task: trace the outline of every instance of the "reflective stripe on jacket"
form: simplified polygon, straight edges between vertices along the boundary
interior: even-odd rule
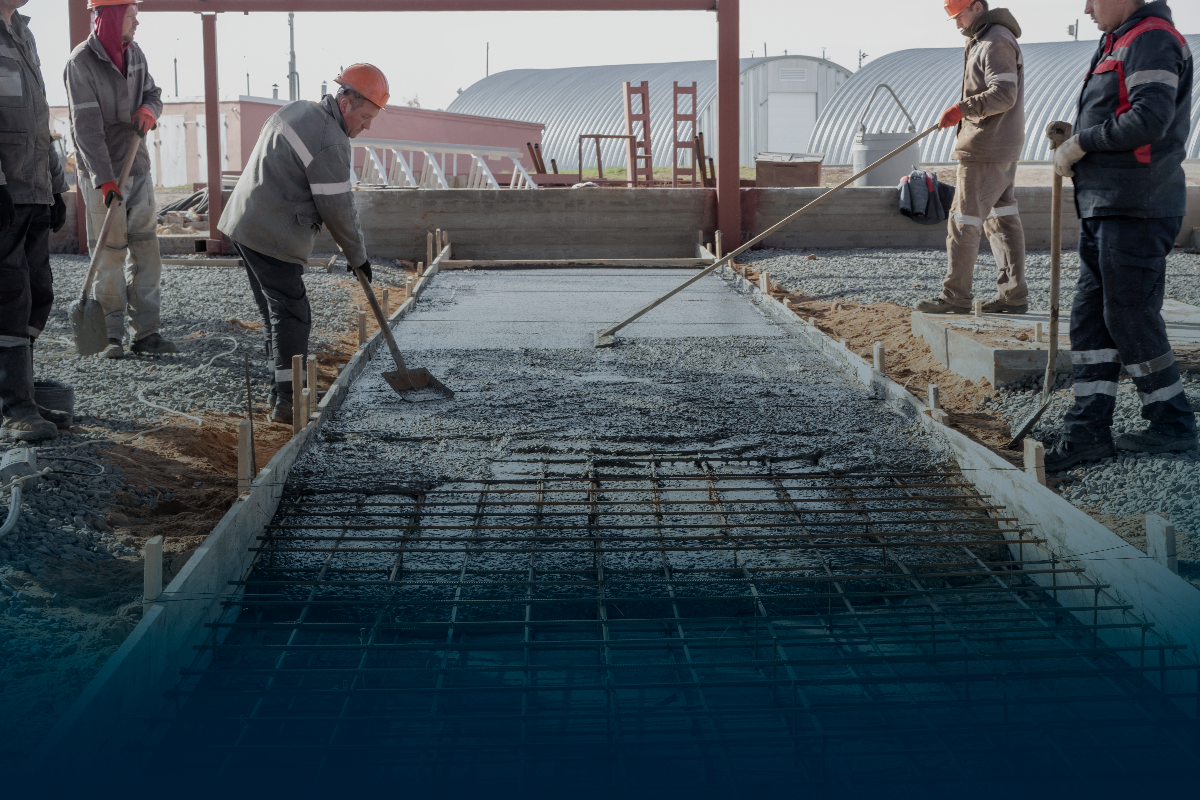
[[[352,192],[351,169],[352,151],[344,120],[333,96],[326,95],[320,102],[296,101],[283,107],[265,122],[257,143],[221,217],[218,228],[236,242],[264,254],[288,262],[305,265],[311,253],[317,232],[324,223],[351,265],[357,266],[367,261],[365,245]]]
[[[116,68],[93,31],[86,41],[77,46],[68,59],[64,76],[67,91],[72,134],[80,161],[96,187],[118,178],[117,173],[127,154],[133,131],[131,124],[132,115],[141,105],[150,108],[157,119],[162,113],[161,91],[150,76],[144,54],[136,43],[131,43],[126,51],[126,75]],[[149,153],[143,138],[130,174],[139,175],[150,171]]]
[[[1186,214],[1186,180],[1181,166],[1190,129],[1193,63],[1186,39],[1172,26],[1170,9],[1160,0],[1141,7],[1116,31],[1103,37],[1081,90],[1076,128],[1085,156],[1074,167],[1075,200],[1080,218],[1121,215],[1145,218],[1180,217]]]
[[[0,184],[6,185],[13,202],[17,204],[52,204],[54,194],[65,192],[68,188],[58,151],[53,146],[45,87],[34,37],[28,26],[29,18],[14,12],[11,24],[0,23],[0,168]]]
[[[1012,162],[1020,158],[1025,132],[1024,107],[1024,63],[1017,37],[1010,25],[1019,33],[1020,28],[1006,9],[993,9],[981,17],[982,26],[967,42],[964,55],[964,71],[961,99],[958,105],[963,114],[952,158],[961,161]]]

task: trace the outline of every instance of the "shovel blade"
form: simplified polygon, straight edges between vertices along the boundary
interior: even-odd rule
[[[94,355],[104,350],[108,343],[104,312],[99,302],[92,298],[85,301],[77,300],[71,303],[68,309],[68,315],[77,352],[82,356]]]
[[[1014,432],[1013,437],[1006,448],[1012,450],[1018,449],[1021,442],[1029,433],[1048,408],[1053,397],[1044,397],[1038,407],[1024,417],[1016,421],[1012,428]]]
[[[406,375],[397,371],[382,373],[383,380],[405,400],[409,402],[425,402],[450,399],[454,398],[454,392],[446,387],[424,368],[408,369]]]

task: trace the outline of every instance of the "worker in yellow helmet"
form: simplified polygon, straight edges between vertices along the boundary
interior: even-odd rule
[[[95,18],[92,34],[71,53],[65,71],[72,134],[80,162],[78,187],[87,209],[87,235],[92,248],[111,205],[119,197],[123,205],[108,234],[106,248],[99,261],[93,292],[104,311],[109,345],[99,354],[104,358],[122,358],[127,309],[134,354],[161,354],[178,352],[174,344],[160,336],[161,262],[157,232],[157,215],[149,152],[143,135],[154,126],[162,110],[161,91],[150,74],[144,53],[134,41],[138,20],[135,0],[88,0]],[[131,146],[138,150],[124,190],[118,190],[118,172]]]
[[[973,276],[982,233],[986,233],[998,266],[997,294],[983,304],[988,313],[1026,313],[1028,290],[1025,278],[1025,239],[1015,194],[1015,174],[1024,140],[1024,63],[1018,40],[1022,29],[1007,8],[990,9],[987,0],[945,0],[945,11],[967,38],[961,100],[944,111],[940,121],[942,128],[958,127],[953,155],[959,162],[955,195],[948,224],[948,268],[940,295],[918,302],[916,310],[927,313],[968,313],[971,309]]]
[[[234,244],[245,263],[253,295],[263,317],[268,357],[274,377],[271,422],[292,423],[294,388],[292,384],[291,362],[293,355],[307,356],[311,315],[302,275],[321,225],[325,225],[347,259],[348,272],[360,267],[370,281],[371,269],[352,192],[352,151],[350,141],[366,130],[390,99],[388,83],[380,69],[368,64],[356,64],[346,68],[336,80],[341,87],[335,96],[325,96],[320,102],[294,101],[268,118],[218,225]]]

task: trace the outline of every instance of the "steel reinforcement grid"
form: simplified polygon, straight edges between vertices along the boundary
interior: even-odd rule
[[[1105,782],[1145,772],[1148,761],[1184,765],[1197,758],[1197,723],[1178,706],[1197,703],[1197,692],[1165,694],[1168,643],[1065,562],[958,474],[838,474],[786,462],[600,458],[506,462],[503,479],[458,482],[415,491],[393,486],[293,486],[258,545],[255,566],[236,591],[155,723],[157,747],[196,754],[218,779],[344,785],[347,777],[453,796],[472,787],[532,796],[695,796],[783,786],[864,788],[870,786],[986,790],[1016,762],[1022,774],[1075,784],[1082,775]],[[1137,645],[1106,646],[1122,628]]]

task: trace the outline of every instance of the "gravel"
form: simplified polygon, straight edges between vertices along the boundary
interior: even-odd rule
[[[178,355],[107,360],[75,355],[66,312],[89,268],[86,256],[55,256],[51,257],[57,295],[54,310],[36,351],[35,379],[61,381],[74,387],[76,424],[89,430],[86,434],[64,433],[37,449],[39,464],[57,471],[39,484],[29,483],[23,493],[21,518],[15,530],[0,544],[0,564],[11,563],[37,575],[42,559],[56,555],[67,561],[138,555],[131,545],[118,539],[101,510],[113,504],[115,491],[129,492],[135,505],[157,505],[160,493],[151,486],[143,491],[125,483],[121,470],[106,471],[95,458],[106,443],[154,425],[188,420],[168,411],[243,414],[246,401],[244,356],[248,355],[257,404],[264,402],[270,377],[261,331],[247,331],[230,320],[259,321],[243,270],[211,267],[163,267],[162,335],[180,345]],[[313,313],[313,350],[329,344],[350,326],[353,316],[349,288],[343,273],[310,272],[305,277]],[[376,281],[401,283],[400,270],[379,266]]]
[[[774,280],[789,289],[822,300],[852,300],[865,303],[890,302],[912,308],[916,302],[939,294],[947,263],[946,253],[941,250],[895,250],[862,248],[845,250],[787,250],[773,249],[751,250],[739,257],[739,261],[768,271]],[[1177,251],[1169,256],[1166,283],[1166,296],[1200,307],[1200,255]],[[1029,251],[1026,269],[1031,311],[1048,311],[1049,251]],[[973,287],[975,296],[986,300],[994,296],[996,268],[994,255],[985,251],[978,258]],[[1070,309],[1079,272],[1079,261],[1077,252],[1063,252],[1060,307]]]

